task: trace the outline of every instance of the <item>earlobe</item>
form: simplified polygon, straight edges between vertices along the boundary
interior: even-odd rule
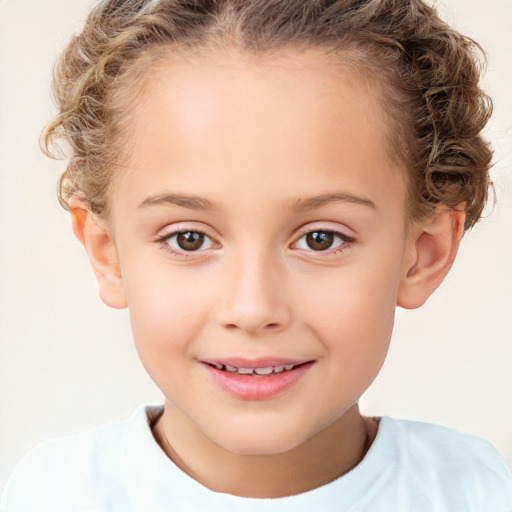
[[[407,309],[414,309],[423,305],[430,296],[438,287],[445,278],[453,263],[457,253],[460,242],[464,233],[465,214],[461,210],[444,207],[438,207],[422,224],[417,226],[410,238],[402,272],[402,276],[397,297],[397,305]]]
[[[126,298],[115,245],[105,221],[101,220],[89,210],[86,204],[76,197],[72,197],[68,202],[69,209],[72,221],[72,228],[75,235],[85,247],[90,262],[98,282],[100,297],[106,305],[116,309],[122,309],[127,307]]]

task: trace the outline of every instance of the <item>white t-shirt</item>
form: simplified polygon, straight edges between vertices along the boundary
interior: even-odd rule
[[[128,420],[80,434],[46,442],[29,453],[17,467],[7,484],[0,503],[1,512],[145,511],[270,512],[299,511],[439,512],[512,512],[512,474],[491,444],[484,440],[432,424],[382,417],[377,436],[365,457],[355,468],[331,483],[307,492],[287,497],[271,499],[247,498],[211,491],[180,470],[164,453],[153,438],[149,423],[162,411],[157,407],[140,407]]]

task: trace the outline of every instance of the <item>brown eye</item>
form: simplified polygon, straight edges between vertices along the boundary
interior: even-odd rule
[[[205,235],[202,233],[191,231],[186,232],[182,232],[177,234],[176,241],[180,248],[186,251],[194,251],[200,249],[204,242]]]
[[[313,231],[306,235],[306,242],[309,247],[314,250],[321,251],[329,249],[332,245],[334,240],[334,234],[330,232],[317,231]]]
[[[336,231],[320,230],[313,230],[303,235],[296,243],[297,248],[305,250],[319,252],[326,251],[330,249],[334,249],[344,245],[346,243],[355,241],[352,237],[348,236]]]
[[[189,230],[191,231],[177,231],[169,235],[162,238],[161,241],[168,245],[171,251],[175,253],[196,252],[201,252],[206,249],[213,247],[214,243],[210,237],[203,232]]]

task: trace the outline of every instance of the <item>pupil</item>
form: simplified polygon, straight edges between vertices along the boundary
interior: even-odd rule
[[[177,242],[181,249],[191,251],[198,249],[202,246],[204,239],[204,234],[196,232],[185,232],[177,234]]]
[[[308,233],[306,237],[307,243],[310,248],[315,249],[320,251],[328,249],[332,245],[333,241],[334,235],[333,233],[325,232],[318,232],[314,232]]]

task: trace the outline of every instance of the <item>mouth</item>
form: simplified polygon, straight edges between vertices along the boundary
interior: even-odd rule
[[[269,359],[252,361],[237,359],[226,359],[223,360],[200,361],[212,380],[221,390],[238,399],[249,401],[269,400],[284,392],[295,387],[309,373],[309,369],[314,365],[315,360],[297,361]]]
[[[229,364],[213,363],[207,362],[205,363],[218,370],[233,374],[258,377],[288,372],[312,362],[312,361],[295,364],[272,365],[256,367],[252,366],[247,366],[239,367]]]

